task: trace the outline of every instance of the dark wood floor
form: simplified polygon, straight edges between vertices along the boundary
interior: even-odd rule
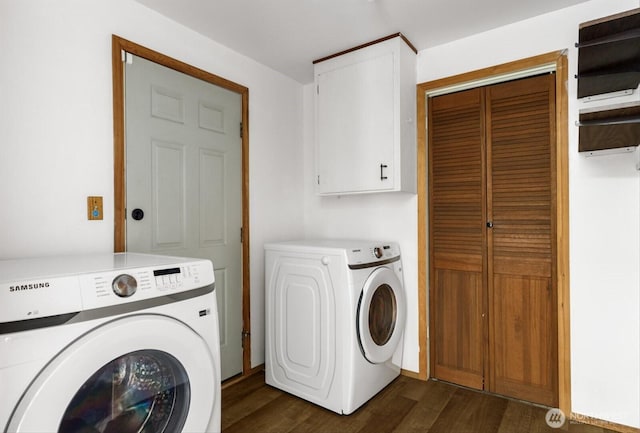
[[[264,373],[258,373],[247,379],[230,386],[222,391],[222,432],[227,433],[281,433],[285,432],[358,433],[412,432],[421,433],[482,433],[497,432],[502,433],[566,431],[589,433],[601,433],[610,431],[598,427],[570,423],[562,430],[549,428],[545,420],[546,409],[520,402],[470,390],[442,382],[432,381],[425,382],[401,376],[370,401],[349,416],[341,416],[264,384]]]

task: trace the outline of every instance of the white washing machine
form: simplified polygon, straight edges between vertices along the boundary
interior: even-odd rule
[[[218,321],[212,263],[207,260],[127,253],[0,261],[0,428],[2,432],[129,433],[219,432],[220,428],[220,375]]]
[[[406,314],[406,296],[404,290],[400,250],[397,243],[343,240],[316,240],[265,244],[266,312],[266,338],[265,377],[268,384],[338,413],[347,415],[353,412],[400,375]]]

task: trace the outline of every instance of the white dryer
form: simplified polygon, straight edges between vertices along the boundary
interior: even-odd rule
[[[406,313],[406,296],[404,291],[400,250],[397,243],[345,240],[308,240],[269,244],[265,245],[266,313],[265,377],[268,384],[341,414],[350,414],[379,392],[400,374]]]
[[[216,432],[220,430],[220,375],[218,321],[212,263],[207,260],[127,253],[0,261],[0,428],[1,432],[116,433],[141,432],[151,433],[198,432]]]

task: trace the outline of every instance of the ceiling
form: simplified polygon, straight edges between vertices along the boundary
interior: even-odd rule
[[[398,32],[403,33],[417,49],[421,50],[545,13],[581,3],[588,0],[179,0],[135,0],[140,3],[232,49],[290,77],[303,84],[313,82],[313,60]]]

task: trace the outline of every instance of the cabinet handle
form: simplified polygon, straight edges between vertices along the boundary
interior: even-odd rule
[[[381,180],[385,180],[389,178],[386,176],[384,176],[384,169],[388,167],[388,166],[384,164],[380,164],[380,178]]]

